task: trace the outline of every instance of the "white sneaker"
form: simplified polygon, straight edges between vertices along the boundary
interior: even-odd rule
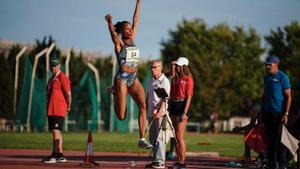
[[[56,158],[56,161],[60,163],[66,162],[67,160],[65,156],[61,153],[59,153]]]
[[[57,158],[55,157],[56,155],[57,154],[53,153],[51,155],[42,160],[42,162],[47,163],[57,163]]]
[[[161,163],[157,162],[156,162],[150,166],[153,168],[162,169],[166,168],[165,167],[165,165]]]
[[[138,143],[138,147],[147,149],[151,149],[153,146],[144,139],[140,139]]]

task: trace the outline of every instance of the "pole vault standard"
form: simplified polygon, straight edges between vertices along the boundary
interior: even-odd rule
[[[27,48],[28,47],[24,46],[21,51],[17,54],[16,59],[15,75],[14,88],[14,95],[13,110],[13,114],[17,113],[16,112],[17,96],[18,83],[19,69],[19,60],[20,58],[24,53],[27,49]]]
[[[34,82],[36,71],[37,66],[38,62],[38,59],[45,54],[48,50],[48,48],[46,48],[44,49],[35,56],[35,60],[32,72],[31,81],[31,83],[29,97],[28,109],[27,116],[27,121],[26,125],[27,129],[27,132],[30,132],[30,121],[31,113],[32,99],[34,86]]]
[[[89,68],[93,71],[95,75],[96,85],[97,94],[98,110],[98,132],[102,131],[101,130],[101,112],[100,108],[101,98],[100,91],[101,93],[100,88],[100,78],[98,69],[91,63],[90,62],[87,64]]]

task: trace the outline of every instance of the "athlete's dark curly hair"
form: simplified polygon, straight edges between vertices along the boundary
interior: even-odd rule
[[[118,22],[114,25],[115,31],[118,35],[120,34],[125,24],[130,24],[130,22],[126,21],[120,21],[122,22]]]

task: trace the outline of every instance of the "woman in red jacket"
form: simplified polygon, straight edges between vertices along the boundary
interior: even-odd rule
[[[185,128],[187,123],[188,117],[188,113],[190,106],[193,94],[194,83],[192,75],[188,65],[189,63],[188,59],[184,57],[179,57],[176,62],[176,75],[172,82],[171,87],[170,114],[175,131],[177,142],[176,149],[179,162],[176,163],[172,166],[175,168],[186,168],[185,159],[186,161],[186,147],[184,139]]]

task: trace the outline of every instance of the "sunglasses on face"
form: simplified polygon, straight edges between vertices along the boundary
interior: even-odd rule
[[[151,69],[154,69],[160,67],[160,65],[155,65],[157,66],[151,66]]]

